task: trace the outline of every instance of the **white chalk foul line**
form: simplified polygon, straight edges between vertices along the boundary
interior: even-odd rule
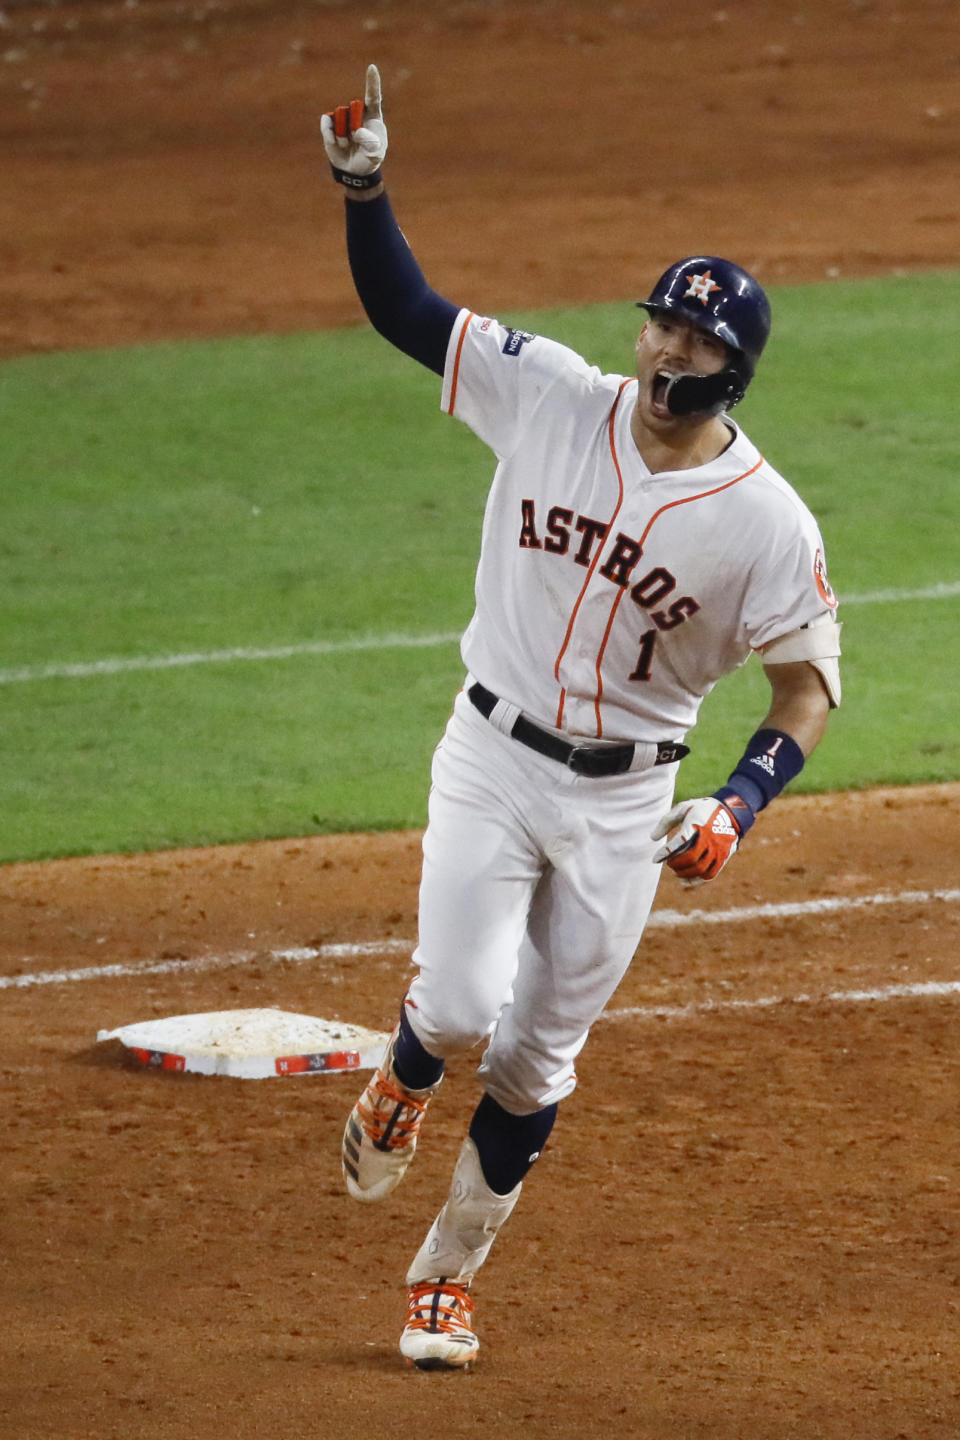
[[[865,990],[836,990],[814,994],[806,993],[723,1000],[708,999],[680,1005],[661,1005],[626,1007],[606,1011],[602,1018],[610,1020],[633,1019],[680,1019],[702,1014],[739,1012],[785,1006],[850,1003],[885,1002],[903,998],[914,998],[960,996],[960,982],[945,982],[929,981],[891,985]]]
[[[411,953],[415,942],[400,940],[384,940],[374,942],[331,944],[315,947],[299,947],[269,951],[241,951],[220,955],[205,955],[191,958],[111,964],[64,970],[38,972],[0,977],[0,990],[24,988],[45,985],[60,985],[92,980],[181,973],[191,974],[243,966],[255,962],[304,962],[342,958],[363,958],[384,954]]]
[[[960,888],[928,891],[881,892],[867,896],[851,896],[829,897],[800,902],[772,903],[720,911],[697,911],[683,912],[664,910],[652,913],[646,928],[677,928],[689,925],[723,924],[767,918],[788,918],[910,903],[926,904],[935,901],[954,902],[960,899]]]
[[[143,671],[155,671],[201,665],[244,661],[271,661],[310,655],[321,656],[396,648],[429,648],[460,642],[461,631],[439,634],[366,636],[337,641],[315,640],[274,647],[238,647],[211,651],[149,656],[114,657],[90,662],[56,662],[43,665],[14,667],[0,670],[0,687],[52,679],[81,679]]]
[[[46,985],[60,985],[92,980],[181,973],[197,973],[270,961],[295,963],[413,953],[415,942],[406,938],[354,943],[341,943],[263,951],[244,951],[190,958],[100,965],[68,970],[46,971],[0,977],[0,990],[20,989]],[[880,892],[870,896],[830,897],[801,902],[738,907],[721,911],[656,911],[649,918],[647,929],[673,929],[699,925],[739,923],[768,918],[779,919],[819,915],[901,904],[950,903],[960,901],[960,889],[941,889],[925,891]],[[763,1001],[721,1002],[726,1008],[782,1003],[783,997]],[[688,1006],[635,1011],[639,1014],[687,1014]],[[902,987],[888,987],[891,994],[908,992]],[[612,1016],[635,1012],[615,1011]]]
[[[108,658],[87,662],[57,662],[0,669],[0,687],[53,679],[84,679],[143,671],[155,671],[201,665],[256,661],[272,661],[305,656],[321,656],[390,649],[429,648],[459,643],[461,632],[445,632],[425,635],[393,634],[357,637],[336,641],[319,639],[272,647],[236,647],[210,651]],[[917,589],[888,589],[842,597],[842,607],[883,603],[946,599],[960,595],[960,581],[940,583]]]
[[[900,589],[892,588],[841,597],[841,606],[899,602],[908,602],[952,598],[960,595],[960,582],[946,582],[915,589]]]
[[[837,990],[819,994],[778,995],[738,999],[705,1000],[679,1005],[662,1005],[618,1008],[604,1012],[604,1019],[672,1019],[710,1013],[733,1013],[785,1005],[882,1002],[902,998],[942,997],[960,994],[960,982],[937,982],[930,981],[890,985],[867,990]],[[960,901],[960,888],[927,891],[880,892],[869,896],[849,897],[828,897],[802,902],[758,905],[722,911],[654,912],[648,922],[648,927],[678,928],[692,924],[709,925],[770,918],[776,919],[822,915],[902,904]]]

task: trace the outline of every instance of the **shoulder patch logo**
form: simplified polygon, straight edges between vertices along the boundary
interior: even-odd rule
[[[686,275],[689,287],[685,293],[684,298],[691,296],[701,301],[702,305],[706,307],[710,293],[723,289],[720,285],[712,279],[711,273],[709,270],[700,274]]]
[[[828,579],[825,560],[822,550],[818,548],[814,560],[814,574],[818,592],[822,600],[832,609],[838,606],[838,598],[832,588]]]
[[[522,346],[536,338],[532,333],[514,329],[508,329],[506,339],[502,347],[502,353],[509,356],[518,356],[521,352]]]

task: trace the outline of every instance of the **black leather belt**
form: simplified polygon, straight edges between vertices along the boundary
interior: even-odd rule
[[[602,746],[567,743],[520,715],[510,731],[511,736],[530,748],[563,764],[578,774],[595,778],[624,773],[630,769],[636,748],[633,743]],[[477,682],[468,687],[468,696],[475,708],[488,720],[499,698]],[[689,753],[689,747],[679,742],[656,742],[655,765],[669,764],[680,760]]]

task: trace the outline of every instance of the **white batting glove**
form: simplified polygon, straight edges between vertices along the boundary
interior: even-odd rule
[[[697,885],[716,877],[737,850],[741,833],[731,812],[723,802],[712,796],[679,803],[663,816],[651,834],[653,840],[671,837],[652,855],[653,863],[665,863],[688,885]]]
[[[371,64],[367,67],[365,101],[354,100],[321,116],[321,133],[325,149],[337,180],[352,189],[367,189],[380,182],[378,172],[386,155],[388,144],[387,131],[382,116],[382,96],[380,75],[376,66]]]

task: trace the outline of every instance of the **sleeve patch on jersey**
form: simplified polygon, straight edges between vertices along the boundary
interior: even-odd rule
[[[520,354],[523,345],[537,338],[529,332],[513,329],[507,329],[506,338],[502,347],[502,353],[509,356],[516,356]]]
[[[822,550],[817,548],[814,564],[814,574],[819,595],[828,606],[832,609],[837,607],[839,602],[835,593],[832,588],[828,579],[825,560]]]

